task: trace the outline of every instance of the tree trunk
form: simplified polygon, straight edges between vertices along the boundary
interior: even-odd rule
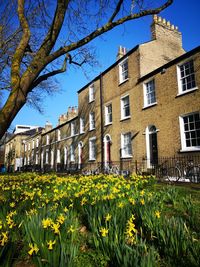
[[[10,94],[5,105],[4,106],[0,111],[0,139],[2,138],[4,134],[7,130],[11,124],[13,120],[19,111],[23,106],[26,102],[26,95],[24,95],[23,91],[25,91],[21,88],[15,88]]]

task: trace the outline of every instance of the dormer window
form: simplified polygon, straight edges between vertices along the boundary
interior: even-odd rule
[[[119,62],[119,83],[122,83],[128,79],[128,58],[124,59],[120,64]]]
[[[93,84],[89,86],[89,102],[91,102],[95,100],[95,89],[94,84]]]

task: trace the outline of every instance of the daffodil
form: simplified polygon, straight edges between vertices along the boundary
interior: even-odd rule
[[[60,214],[57,219],[57,221],[59,224],[63,224],[65,220],[65,216],[64,218],[63,214]]]
[[[60,224],[58,223],[53,223],[52,222],[51,227],[55,234],[59,234],[60,232],[59,227],[60,229]]]
[[[30,250],[29,249],[28,253],[31,257],[33,253],[37,254],[39,250],[39,249],[36,244],[32,245],[34,244],[29,244]]]
[[[155,211],[155,217],[159,219],[160,217],[160,212],[159,211]]]
[[[71,225],[68,231],[69,234],[70,232],[73,233],[76,229],[72,226],[74,225]]]
[[[0,245],[3,246],[8,242],[8,232],[2,232],[1,235],[2,235],[2,239],[0,241]]]
[[[14,208],[15,206],[15,202],[11,202],[10,205],[11,208]]]
[[[109,213],[105,216],[105,220],[107,221],[110,221],[112,217]]]
[[[52,222],[52,219],[51,218],[47,218],[42,220],[42,224],[43,228],[47,228],[51,226]]]
[[[100,229],[100,230],[102,237],[106,237],[108,234],[109,230],[103,227],[101,228]]]
[[[53,248],[53,244],[54,246],[56,244],[56,240],[53,241],[51,240],[47,242],[48,248],[50,250],[54,249]]]
[[[143,198],[140,200],[141,205],[145,205],[145,202]]]

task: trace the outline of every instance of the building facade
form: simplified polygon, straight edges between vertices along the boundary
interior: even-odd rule
[[[131,167],[134,172],[135,162],[139,162],[147,169],[158,163],[159,158],[187,155],[191,157],[199,156],[200,150],[200,94],[199,90],[200,82],[200,46],[186,53],[182,47],[182,41],[181,34],[176,27],[160,17],[154,16],[151,27],[152,41],[139,45],[127,52],[125,48],[120,47],[116,62],[93,80],[78,91],[78,110],[73,108],[66,114],[60,116],[58,126],[54,128],[45,126],[45,130],[41,131],[35,136],[31,136],[24,141],[23,154],[23,167],[36,165],[44,171],[69,171],[75,169],[79,170],[97,165],[106,166],[111,164],[118,164],[123,169]],[[38,146],[32,144],[36,137],[40,140]],[[30,150],[26,147],[30,143]]]

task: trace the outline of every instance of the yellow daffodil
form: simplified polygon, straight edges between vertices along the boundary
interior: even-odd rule
[[[42,224],[43,228],[47,228],[51,226],[52,222],[52,219],[51,218],[47,218],[42,220]]]
[[[66,206],[63,210],[65,213],[68,212],[68,208]]]
[[[60,232],[59,227],[60,229],[60,224],[58,223],[53,223],[52,222],[51,227],[55,234],[59,234]]]
[[[131,204],[134,205],[135,205],[135,201],[134,198],[129,197],[131,198],[128,199]]]
[[[159,211],[155,211],[155,217],[159,219],[160,217],[160,212]]]
[[[146,193],[145,192],[143,189],[140,193],[140,196],[142,196]]]
[[[100,230],[102,237],[106,237],[108,234],[109,230],[103,227],[101,228],[100,229]]]
[[[32,245],[33,244],[29,244],[30,250],[29,249],[28,253],[31,257],[33,253],[37,254],[39,250],[39,249],[36,244]]]
[[[120,202],[120,204],[119,202],[117,206],[120,208],[123,208],[125,204],[123,202]]]
[[[15,202],[11,202],[10,205],[11,208],[14,208],[15,206]]]
[[[141,199],[140,201],[141,205],[145,205],[145,203],[144,199]]]
[[[82,206],[87,202],[87,198],[85,197],[83,197],[81,201],[81,206]]]
[[[137,229],[135,228],[135,224],[134,222],[135,218],[133,214],[129,220],[128,220],[125,233],[126,235],[126,239],[128,244],[135,244],[136,240]]]
[[[71,225],[68,231],[69,234],[70,232],[73,233],[76,229]]]
[[[105,216],[105,220],[107,221],[110,221],[112,217],[109,213]]]
[[[47,242],[48,248],[50,250],[54,249],[53,248],[53,244],[54,246],[56,244],[56,240],[53,241],[51,240]]]
[[[60,214],[57,219],[56,221],[60,224],[63,224],[65,220],[65,216],[64,218],[63,214]]]
[[[0,241],[0,245],[3,246],[8,242],[8,232],[2,232],[1,235],[2,235],[2,239]]]

